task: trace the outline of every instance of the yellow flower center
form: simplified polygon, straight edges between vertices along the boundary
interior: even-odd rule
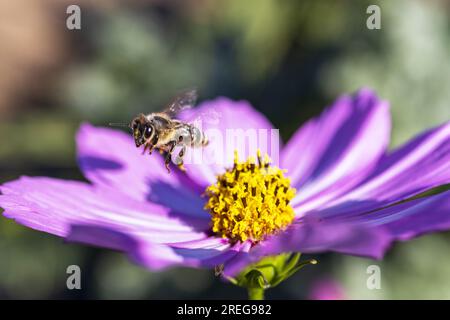
[[[295,196],[296,190],[290,186],[290,180],[284,176],[284,171],[270,165],[270,160],[267,154],[263,160],[258,149],[258,165],[252,156],[245,162],[239,162],[237,152],[235,152],[234,166],[218,176],[216,184],[209,186],[206,190],[206,194],[209,198],[205,207],[212,216],[212,230],[223,237],[235,241],[244,241],[249,240],[257,242],[289,225],[294,220],[294,211],[288,202]]]

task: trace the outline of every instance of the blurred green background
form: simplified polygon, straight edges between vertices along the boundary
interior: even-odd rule
[[[221,95],[249,101],[279,128],[285,141],[306,120],[318,114],[340,94],[354,91],[362,86],[370,86],[392,103],[393,125],[393,148],[421,131],[450,119],[450,3],[446,1],[323,1],[230,0],[226,1],[191,0],[187,1],[91,1],[22,0],[0,3],[0,183],[24,175],[41,175],[72,179],[83,179],[75,163],[74,134],[81,121],[88,121],[98,125],[127,121],[139,111],[154,112],[181,88],[199,87],[201,101]],[[178,268],[159,273],[153,273],[131,264],[119,253],[73,244],[64,244],[61,239],[28,229],[2,217],[0,221],[0,298],[64,298],[152,299],[157,298],[246,298],[246,292],[214,278],[213,271]],[[345,298],[353,299],[450,298],[450,233],[440,233],[395,245],[382,262],[331,254],[316,256],[320,265],[306,268],[285,283],[267,292],[267,298],[307,299],[320,279],[334,279],[341,287]],[[80,265],[82,270],[82,290],[66,290],[66,267],[72,264]],[[77,3],[81,8],[81,31],[66,30],[66,6]],[[373,263],[381,266],[382,290],[368,290],[366,268]],[[371,3],[381,6],[381,30],[368,30],[366,9]]]

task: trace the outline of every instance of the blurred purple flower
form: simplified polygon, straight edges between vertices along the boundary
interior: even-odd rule
[[[207,186],[216,183],[216,174],[224,171],[232,162],[224,166],[188,165],[186,175],[175,169],[169,176],[164,167],[161,156],[143,156],[135,147],[130,135],[114,130],[83,124],[77,135],[79,166],[90,183],[62,180],[44,177],[24,177],[1,186],[0,205],[5,209],[4,215],[26,226],[74,241],[125,251],[134,262],[152,269],[157,269],[177,265],[196,267],[211,267],[225,263],[225,273],[232,274],[265,255],[294,251],[306,253],[333,252],[376,258],[380,258],[394,240],[406,240],[427,232],[446,230],[450,228],[450,191],[397,204],[400,201],[450,181],[450,122],[425,132],[393,152],[387,152],[391,127],[388,103],[380,100],[369,89],[362,89],[354,96],[343,96],[317,118],[309,121],[298,130],[283,148],[280,155],[280,167],[287,170],[291,183],[298,191],[291,203],[296,215],[295,220],[286,230],[253,245],[250,241],[234,243],[211,233],[211,217],[204,209],[205,199],[200,196]],[[247,103],[219,98],[205,103],[191,111],[192,115],[214,112],[220,114],[220,121],[208,125],[223,131],[228,128],[250,128],[271,129],[271,123]]]
[[[313,283],[310,289],[308,300],[346,300],[346,296],[343,288],[340,283],[332,279],[326,278],[317,281]]]

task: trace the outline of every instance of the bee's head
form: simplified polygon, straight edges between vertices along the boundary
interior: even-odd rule
[[[154,135],[155,130],[153,124],[142,114],[137,117],[131,122],[130,126],[133,132],[133,136],[135,141],[136,147],[139,147],[152,139]]]

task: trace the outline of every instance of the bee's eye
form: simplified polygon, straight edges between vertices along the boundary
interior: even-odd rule
[[[146,139],[150,138],[152,132],[152,128],[150,127],[146,127],[144,134],[144,136]]]

